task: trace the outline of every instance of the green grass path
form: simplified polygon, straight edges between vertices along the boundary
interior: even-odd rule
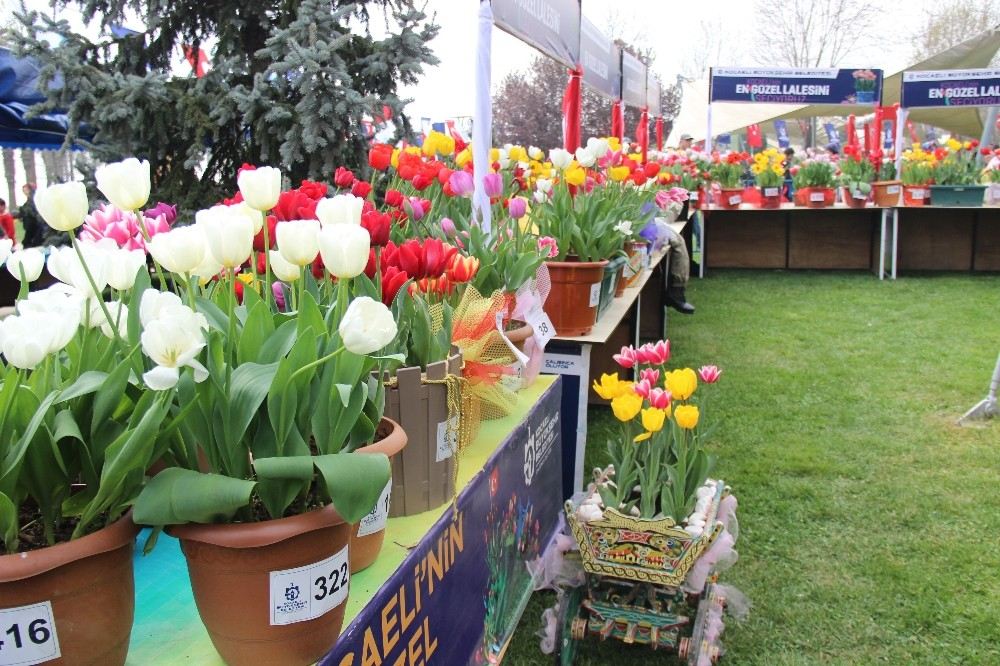
[[[956,428],[953,420],[984,396],[1000,345],[1000,278],[993,276],[935,275],[881,283],[868,274],[744,272],[714,271],[710,278],[692,283],[688,294],[699,310],[694,317],[670,316],[674,367],[715,363],[725,371],[710,404],[711,418],[720,422],[712,445],[721,459],[716,475],[727,480],[740,500],[740,562],[723,577],[749,595],[754,605],[748,622],[728,625],[725,637],[728,664],[1000,664],[1000,423],[974,428]],[[542,593],[533,597],[505,664],[549,664],[534,636],[541,611],[555,597]],[[577,664],[672,664],[672,659],[640,648],[590,642],[577,660]],[[607,409],[591,411],[588,466],[602,463],[602,444],[615,425]]]

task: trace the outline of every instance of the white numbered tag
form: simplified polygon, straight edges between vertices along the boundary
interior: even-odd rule
[[[855,191],[853,195],[853,198],[859,200],[865,200],[867,199],[867,195],[859,191]]]
[[[923,199],[925,195],[925,191],[922,189],[912,189],[911,192],[911,196],[915,199]]]
[[[317,563],[297,568],[270,572],[270,600],[271,604],[270,625],[285,625],[314,619],[323,615],[338,606],[346,600],[350,581],[348,547],[344,546],[338,553]]]
[[[779,189],[775,187],[764,188],[764,196],[771,197],[778,196],[779,193]]]
[[[391,498],[392,481],[390,477],[378,501],[372,511],[361,519],[359,524],[357,533],[359,537],[366,536],[384,530],[389,513]]]
[[[4,609],[0,609],[0,666],[29,666],[43,663],[62,657],[50,601],[31,605]]]
[[[532,326],[535,340],[539,347],[544,348],[548,341],[554,337],[556,333],[553,325],[548,315],[541,308],[537,308],[529,312],[526,318],[528,323]]]
[[[896,185],[886,186],[886,193],[889,194],[898,194],[900,191],[900,186]]]
[[[699,192],[697,191],[689,191],[689,199],[693,202],[697,203],[699,200]]]
[[[825,200],[825,194],[821,192],[811,192],[810,195],[810,201],[815,202],[820,202]]]
[[[740,204],[742,200],[741,195],[734,195],[729,197],[729,204],[732,205],[736,205]]]
[[[458,447],[459,421],[459,414],[451,417],[448,421],[440,422],[437,427],[436,456],[436,462],[441,462],[450,458],[453,456]]]
[[[597,283],[591,286],[589,298],[589,307],[595,307],[599,304],[600,300],[601,287],[601,283]]]

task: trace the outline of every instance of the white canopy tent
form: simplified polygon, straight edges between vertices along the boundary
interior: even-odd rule
[[[732,132],[752,124],[759,124],[781,119],[794,119],[821,116],[843,116],[849,107],[838,105],[766,105],[721,103],[712,106],[712,132],[717,135]],[[1000,26],[996,26],[962,43],[906,68],[907,71],[922,70],[965,69],[988,67],[1000,48]],[[987,109],[971,107],[913,109],[909,114],[909,120],[934,126],[956,134],[979,138],[983,132]],[[705,139],[708,98],[708,83],[707,78],[684,85],[681,110],[666,144],[675,146],[680,135],[686,133],[698,139]],[[883,106],[890,106],[900,101],[902,70],[884,78],[883,87]]]

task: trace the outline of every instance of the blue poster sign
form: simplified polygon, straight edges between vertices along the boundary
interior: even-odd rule
[[[716,141],[717,144],[727,146],[731,146],[732,138],[731,134],[727,133],[725,134],[721,134],[717,136]]]
[[[790,146],[790,139],[788,133],[786,120],[775,120],[773,122],[777,136],[779,147],[786,148]]]
[[[884,120],[882,125],[883,139],[883,148],[887,149],[893,147],[895,139],[895,133],[894,122],[891,120]]]
[[[581,13],[580,0],[492,0],[492,9],[496,26],[518,38],[570,68],[575,68],[580,59],[580,33]]]
[[[332,650],[319,662],[321,666],[365,666],[373,664],[454,664],[483,666],[497,663],[516,626],[522,604],[532,592],[533,582],[525,563],[539,556],[553,536],[562,508],[561,487],[561,382],[557,382],[547,389],[525,420],[512,433],[377,593],[341,634]]]
[[[583,71],[583,82],[606,97],[614,99],[619,98],[621,87],[621,48],[584,16],[581,24],[580,41],[580,61]]]
[[[858,105],[875,105],[881,98],[883,72],[879,69],[779,69],[757,68],[713,68],[710,72],[710,102],[743,102],[766,103]]]
[[[840,139],[839,132],[834,126],[832,122],[828,122],[823,125],[828,138],[829,143],[839,146],[841,142]]]
[[[969,69],[963,70],[912,71],[903,72],[902,81],[901,106],[905,108],[938,107],[945,106],[993,106],[1000,105],[1000,69]]]
[[[623,50],[622,55],[622,88],[621,97],[627,106],[642,107],[647,105],[646,86],[646,66],[642,61]]]

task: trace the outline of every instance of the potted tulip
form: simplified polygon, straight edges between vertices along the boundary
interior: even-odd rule
[[[89,211],[83,183],[68,183],[45,188],[36,193],[36,205],[47,224],[58,232],[67,232],[71,247],[54,248],[48,260],[50,273],[61,282],[28,295],[28,280],[36,279],[42,270],[30,250],[9,256],[6,268],[22,280],[22,295],[14,314],[0,321],[0,379],[0,601],[6,616],[3,652],[8,663],[39,663],[60,657],[68,663],[125,663],[134,610],[132,551],[137,529],[128,512],[143,486],[143,472],[169,443],[176,414],[169,398],[147,388],[140,379],[148,366],[138,354],[140,295],[150,283],[143,252],[119,247],[110,240],[97,243],[72,236]],[[98,187],[116,204],[133,211],[145,204],[149,188],[149,164],[132,160],[127,164],[128,179],[116,178],[123,170],[114,164],[97,170]]]
[[[978,162],[978,141],[973,140],[964,142],[949,138],[934,167],[934,183],[930,187],[931,197],[936,205],[982,207],[986,186],[980,183],[980,168]]]
[[[832,206],[834,202],[835,168],[826,158],[809,158],[799,164],[797,170],[792,177],[797,196],[801,196],[804,204],[808,207],[815,208],[820,208]]]
[[[885,156],[881,150],[875,150],[870,153],[869,158],[873,166],[875,173],[872,184],[874,204],[879,207],[894,207],[899,205],[902,188],[902,183],[897,178],[895,163],[892,159]]]
[[[866,207],[872,188],[871,183],[875,176],[875,169],[872,163],[857,146],[849,145],[843,148],[843,155],[838,164],[840,171],[839,179],[842,189],[842,200],[847,206],[855,208],[862,208]]]
[[[325,221],[306,219],[275,224],[277,253],[269,254],[265,274],[272,271],[289,281],[279,290],[242,268],[251,257],[255,233],[262,232],[270,247],[270,231],[263,214],[280,203],[280,172],[266,168],[240,172],[241,202],[197,212],[195,225],[158,235],[150,245],[151,256],[171,274],[180,294],[146,289],[139,302],[137,328],[141,330],[142,354],[155,366],[141,377],[148,388],[169,398],[175,416],[168,454],[171,465],[148,482],[134,504],[136,522],[165,528],[181,541],[199,610],[213,643],[228,663],[307,663],[329,650],[341,627],[350,571],[349,546],[352,527],[374,509],[391,477],[387,455],[358,451],[373,440],[380,420],[380,385],[372,372],[395,357],[378,355],[396,339],[396,322],[363,272],[369,258],[370,234],[363,226],[338,216],[350,202],[323,200],[315,208],[337,212]],[[318,282],[305,270],[319,254],[335,281]],[[309,594],[313,604],[298,603],[299,595]]]
[[[710,171],[712,180],[718,184],[720,189],[720,196],[716,203],[720,208],[729,209],[738,209],[742,201],[743,186],[742,181],[744,165],[749,156],[745,153],[735,152],[730,152],[723,155],[715,154]]]
[[[912,149],[904,150],[900,172],[903,189],[902,195],[904,205],[909,207],[922,206],[930,203],[930,192],[929,187],[934,179],[934,165],[938,158],[935,152],[925,151],[915,144]]]
[[[981,181],[987,185],[987,194],[986,198],[989,205],[995,205],[1000,204],[1000,150],[983,147],[980,151],[985,162],[985,166],[982,172]]]
[[[751,170],[761,194],[760,208],[770,209],[779,208],[782,200],[781,191],[784,178],[784,155],[772,147],[754,155]]]

